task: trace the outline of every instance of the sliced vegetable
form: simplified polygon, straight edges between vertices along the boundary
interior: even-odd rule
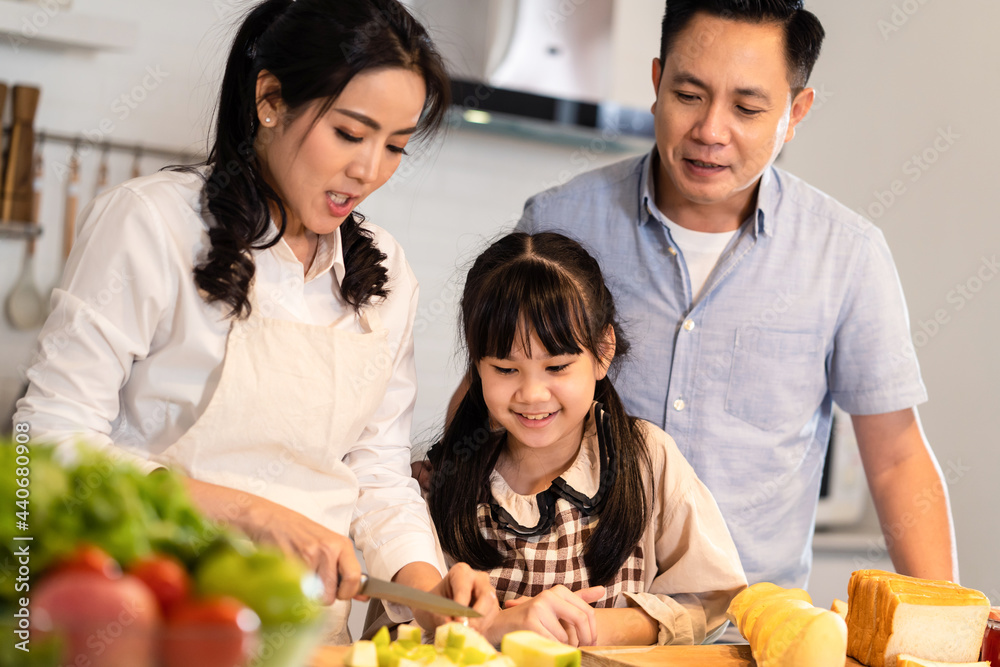
[[[516,631],[507,634],[502,638],[501,650],[503,654],[511,658],[518,667],[580,667],[581,659],[581,650],[544,637],[531,631]]]

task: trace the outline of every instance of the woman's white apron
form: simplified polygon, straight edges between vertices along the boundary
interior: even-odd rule
[[[342,535],[348,535],[359,488],[355,475],[342,460],[359,437],[382,401],[391,375],[392,363],[387,334],[374,308],[367,308],[359,318],[365,333],[267,318],[267,305],[251,295],[253,308],[250,317],[232,323],[218,386],[204,413],[180,439],[156,458],[160,463],[181,469],[192,478],[255,494],[289,508]],[[338,601],[332,608],[327,643],[350,643],[347,625],[350,601]]]

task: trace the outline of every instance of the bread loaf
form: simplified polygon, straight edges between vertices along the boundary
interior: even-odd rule
[[[728,617],[748,641],[757,667],[843,667],[846,659],[847,630],[842,618],[833,612],[814,607],[807,592],[801,589],[785,589],[767,582],[750,586],[733,599],[728,610]]]
[[[847,614],[848,640],[847,651],[850,656],[870,667],[897,667],[897,656],[904,653],[925,660],[963,663],[977,661],[989,611],[989,601],[983,593],[950,582],[919,579],[877,570],[860,570],[853,573],[848,586],[848,610]]]
[[[926,660],[905,654],[900,654],[897,658],[897,667],[991,667],[988,662],[957,663]]]

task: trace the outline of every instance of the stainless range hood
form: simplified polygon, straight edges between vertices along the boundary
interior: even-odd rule
[[[648,109],[632,108],[612,101],[614,50],[613,36],[614,0],[405,0],[407,4],[428,27],[454,78],[454,104],[472,112],[492,112],[626,134],[652,136],[652,117]]]

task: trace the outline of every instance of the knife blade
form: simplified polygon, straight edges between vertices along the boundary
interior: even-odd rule
[[[381,599],[415,608],[426,610],[450,617],[465,617],[474,618],[481,617],[480,613],[469,607],[461,605],[445,597],[430,593],[408,586],[372,577],[362,573],[359,594]]]

